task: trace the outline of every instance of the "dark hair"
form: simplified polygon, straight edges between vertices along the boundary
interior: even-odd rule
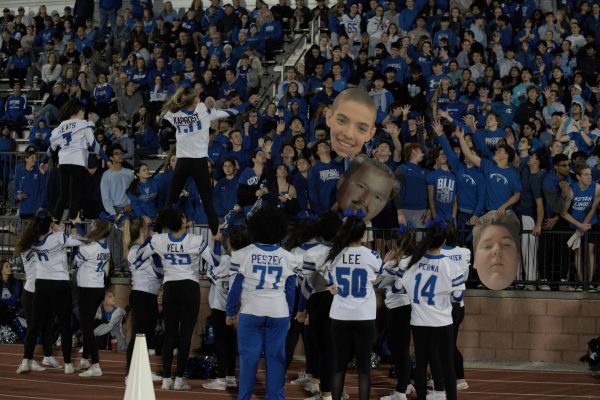
[[[130,220],[126,218],[123,227],[123,244],[124,254],[126,258],[132,242],[138,239],[140,235],[145,224],[144,219],[134,219]]]
[[[428,228],[423,239],[419,243],[413,254],[409,263],[408,268],[410,268],[420,260],[429,249],[436,249],[441,247],[445,242],[447,238],[447,228],[443,228],[436,224],[435,223],[432,227]]]
[[[539,165],[540,169],[545,169],[548,167],[549,161],[549,153],[547,149],[545,148],[541,148],[536,151],[532,154],[535,154],[539,162]]]
[[[253,242],[268,244],[278,244],[283,240],[287,233],[287,219],[281,210],[273,207],[265,207],[256,211],[248,220],[248,231]]]
[[[247,246],[251,243],[250,235],[246,226],[236,226],[229,228],[228,235],[228,243],[232,250],[238,250]]]
[[[401,233],[396,233],[395,239],[392,243],[391,256],[394,260],[397,268],[400,264],[400,261],[406,256],[412,254],[416,247],[416,237],[413,229],[407,229]]]
[[[155,231],[160,232],[165,228],[172,232],[176,232],[182,229],[182,221],[185,216],[182,211],[172,208],[164,208],[157,213],[156,221],[155,226]]]
[[[39,215],[34,218],[30,219],[18,236],[14,251],[14,255],[19,255],[28,250],[34,245],[41,235],[48,233],[53,222],[52,216],[45,215]]]
[[[341,227],[335,236],[332,241],[332,247],[327,257],[326,261],[332,261],[351,243],[361,240],[366,230],[366,225],[362,218],[355,216],[351,216],[346,218]]]
[[[309,241],[311,239],[320,237],[326,242],[330,242],[338,232],[342,224],[341,220],[338,217],[336,212],[329,211],[322,215],[321,215],[317,221],[299,222],[290,230],[289,234],[284,243],[284,247],[291,250],[291,249]]]
[[[59,120],[62,121],[69,120],[73,116],[79,113],[81,110],[85,110],[84,105],[77,98],[73,98],[66,102],[61,109],[59,113]]]
[[[555,155],[552,159],[552,164],[553,166],[557,166],[560,163],[565,161],[569,161],[569,157],[566,155],[562,153]]]
[[[497,146],[497,149],[503,149],[507,154],[509,163],[511,163],[514,161],[516,154],[516,153],[513,147],[507,144],[501,144]]]
[[[136,196],[140,195],[139,185],[140,181],[139,177],[137,175],[140,171],[141,167],[144,166],[148,167],[149,166],[145,163],[140,163],[134,167],[134,174],[136,175],[134,179],[130,184],[127,190],[127,192],[132,194]]]

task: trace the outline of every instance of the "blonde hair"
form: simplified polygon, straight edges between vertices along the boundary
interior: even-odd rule
[[[145,224],[143,219],[136,219],[132,220],[126,219],[123,226],[123,249],[125,258],[127,258],[132,242],[137,240],[139,237]]]
[[[87,238],[90,242],[92,242],[104,239],[110,234],[112,228],[112,224],[110,221],[102,220],[95,220],[93,229],[88,233]]]
[[[164,103],[162,110],[164,112],[170,112],[174,113],[179,111],[184,108],[192,105],[196,96],[194,92],[190,89],[181,87]]]

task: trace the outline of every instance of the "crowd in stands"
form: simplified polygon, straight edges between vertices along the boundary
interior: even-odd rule
[[[285,38],[319,18],[322,30],[318,41],[295,67],[288,67],[272,102],[263,109],[250,108],[213,126],[209,151],[217,216],[242,220],[261,197],[287,211],[290,219],[313,218],[335,205],[335,190],[348,162],[331,151],[327,122],[328,110],[339,92],[354,86],[366,90],[377,106],[377,134],[364,145],[364,153],[385,163],[401,180],[402,190],[371,223],[374,229],[392,229],[411,220],[417,228],[434,215],[456,219],[459,229],[469,228],[488,210],[513,210],[521,216],[532,265],[524,265],[523,278],[549,290],[544,280],[569,279],[569,270],[555,257],[556,275],[540,276],[535,255],[555,246],[544,242],[547,231],[598,232],[598,190],[600,159],[600,1],[557,0],[494,1],[478,0],[319,1],[312,10],[301,0],[290,5],[284,0],[271,7],[258,0],[255,5],[195,0],[184,13],[178,13],[169,1],[158,11],[149,0],[132,2],[131,8],[123,8],[120,0],[101,0],[99,25],[78,7],[49,15],[44,5],[32,18],[23,9],[4,9],[0,24],[0,64],[13,90],[1,103],[0,152],[16,151],[14,136],[31,123],[25,162],[14,170],[1,170],[5,196],[11,176],[22,219],[30,217],[41,208],[54,209],[58,176],[51,171],[41,177],[36,165],[36,152],[46,150],[61,107],[73,97],[85,105],[87,119],[95,122],[95,138],[111,159],[111,168],[94,155],[89,158],[83,217],[93,220],[102,210],[113,215],[123,211],[151,221],[165,201],[176,158],[172,148],[174,130],[160,118],[162,105],[179,87],[192,88],[202,101],[209,99],[224,108],[240,105],[258,92],[265,67],[283,46]],[[181,195],[187,220],[207,224],[202,202],[191,180]],[[144,158],[166,152],[164,172],[152,177]],[[33,112],[26,94],[36,83],[43,106]],[[577,278],[583,281],[580,259]],[[591,244],[590,256],[598,252]]]

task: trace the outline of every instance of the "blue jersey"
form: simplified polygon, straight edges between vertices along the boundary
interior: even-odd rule
[[[438,215],[446,220],[449,220],[453,218],[452,212],[453,206],[456,196],[456,179],[454,174],[448,171],[439,169],[431,172],[427,176],[427,185],[433,186],[434,196],[434,203],[437,216]]]
[[[503,204],[513,195],[522,191],[521,180],[519,174],[513,167],[501,168],[497,166],[495,162],[485,159],[481,159],[481,169],[484,175],[486,187],[486,197],[485,206],[488,211],[497,210]],[[508,208],[513,209],[512,206]]]
[[[401,173],[402,182],[400,195],[401,201],[401,208],[409,210],[423,210],[427,209],[427,181],[426,183],[427,174],[426,170],[419,165],[408,162],[405,162],[399,166],[397,172]]]
[[[577,181],[571,184],[571,188],[573,193],[573,198],[571,203],[570,212],[571,216],[575,218],[578,222],[583,222],[585,218],[590,211],[595,199],[596,184],[590,184],[586,189],[582,189]],[[592,225],[596,224],[598,220],[597,214],[595,213],[589,222]],[[577,227],[570,223],[570,227],[575,228]]]

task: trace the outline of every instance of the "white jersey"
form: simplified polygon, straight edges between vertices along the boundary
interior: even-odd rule
[[[329,315],[331,319],[353,321],[372,320],[376,319],[376,294],[372,285],[381,271],[382,261],[378,254],[370,249],[360,245],[360,247],[346,247],[327,267],[331,279],[337,288],[337,292],[333,299]]]
[[[177,158],[204,158],[208,157],[209,138],[209,129],[212,121],[233,116],[240,112],[235,109],[228,109],[224,110],[208,109],[204,103],[199,103],[193,111],[183,109],[175,113],[167,112],[163,118],[170,122],[174,127],[176,131],[176,139],[177,143],[176,150],[176,154]]]
[[[150,293],[154,295],[158,295],[162,283],[163,273],[161,258],[156,254],[146,258],[138,257],[138,252],[141,246],[138,244],[134,244],[129,250],[127,258],[129,264],[131,275],[132,290]]]
[[[357,13],[353,18],[348,14],[344,14],[341,19],[340,24],[344,26],[349,39],[350,43],[355,42],[360,42],[361,38],[361,16]],[[357,32],[357,35],[353,37],[353,32]]]
[[[422,258],[408,269],[401,278],[396,281],[396,288],[404,287],[409,296],[412,306],[411,325],[415,326],[438,327],[452,325],[452,307],[450,299],[454,291],[460,292],[465,290],[465,285],[462,267],[448,258],[441,254],[437,255],[425,254]],[[406,269],[410,260],[402,260],[401,269]]]
[[[208,245],[201,236],[191,234],[186,232],[180,237],[176,238],[170,232],[153,236],[150,241],[146,246],[142,246],[138,251],[144,259],[156,254],[160,256],[164,270],[164,282],[186,280],[192,280],[199,283],[200,258],[202,258],[210,264],[218,264],[218,260],[212,253]]]
[[[226,311],[227,296],[228,296],[230,284],[230,278],[232,274],[230,269],[231,265],[231,257],[228,255],[222,255],[218,266],[210,265],[207,275],[212,284],[209,290],[208,300],[210,308],[223,311]]]
[[[471,261],[471,251],[466,248],[457,246],[455,247],[443,246],[441,249],[441,253],[458,264],[462,267],[463,275],[465,283],[468,279],[469,273],[469,269]],[[454,303],[459,303],[461,307],[464,307],[464,291],[455,291],[450,299]]]
[[[410,300],[408,295],[403,287],[397,288],[395,284],[396,280],[400,278],[404,275],[405,270],[398,266],[396,266],[396,260],[389,260],[383,266],[381,272],[381,277],[376,287],[385,289],[386,290],[384,302],[387,308],[392,309],[403,306],[410,305]],[[406,256],[401,261],[408,259],[410,259],[410,256]]]
[[[111,253],[105,240],[100,241],[96,241],[80,247],[74,258],[74,263],[77,269],[77,286],[87,288],[105,288],[104,280],[106,273],[106,268],[111,258]]]
[[[68,237],[64,232],[55,232],[44,236],[34,244],[32,248],[38,259],[36,263],[37,267],[36,274],[36,279],[51,280],[69,280],[69,268],[67,258],[67,248],[70,247],[82,246],[84,243],[78,240]]]
[[[330,245],[321,243],[317,243],[316,245],[309,248],[304,252],[303,259],[302,273],[305,279],[303,290],[306,298],[311,294],[326,291],[330,284],[323,274],[325,261],[331,249]]]
[[[252,244],[232,253],[231,266],[233,271],[237,270],[237,274],[242,275],[243,279],[241,290],[241,302],[240,313],[277,318],[289,317],[290,313],[285,290],[288,277],[293,277],[302,264],[302,258],[276,245]]]
[[[88,158],[88,148],[92,147],[95,151],[99,151],[99,146],[95,140],[94,133],[94,123],[86,120],[74,119],[61,122],[59,126],[52,131],[50,141],[52,151],[59,147],[59,165],[76,165],[86,167]]]
[[[21,258],[24,269],[26,280],[23,289],[31,293],[35,293],[35,285],[37,265],[37,256],[33,250],[28,250],[28,251],[21,253]]]

